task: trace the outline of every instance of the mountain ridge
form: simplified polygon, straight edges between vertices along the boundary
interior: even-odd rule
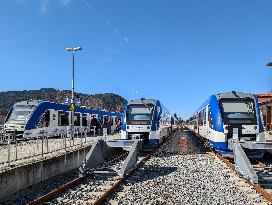
[[[7,113],[10,108],[17,102],[29,100],[42,100],[59,103],[64,103],[65,99],[69,96],[71,96],[71,90],[63,90],[52,88],[40,88],[42,89],[34,90],[10,91],[6,91],[0,92],[0,124],[2,124]],[[113,93],[86,94],[82,93],[75,93],[75,95],[81,98],[81,105],[91,108],[104,109],[110,111],[122,113],[125,105],[126,101],[123,97]]]

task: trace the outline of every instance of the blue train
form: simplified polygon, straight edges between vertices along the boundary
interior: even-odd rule
[[[5,119],[4,129],[6,133],[14,133],[19,136],[22,136],[26,138],[36,137],[38,135],[43,132],[54,133],[54,135],[58,135],[63,132],[66,132],[71,123],[71,113],[69,105],[55,103],[46,101],[34,100],[32,101],[24,101],[16,103],[14,105],[9,111]],[[96,128],[102,127],[107,125],[110,129],[115,129],[118,121],[122,119],[122,114],[118,113],[110,112],[94,109],[89,109],[82,107],[77,107],[76,105],[75,112],[74,123],[75,129],[84,129],[90,132],[91,126],[96,126]]]
[[[254,94],[233,91],[226,93],[222,93],[210,96],[200,107],[197,111],[187,122],[188,128],[197,135],[207,139],[211,147],[212,147],[219,153],[223,155],[233,155],[232,151],[228,147],[228,140],[232,138],[233,134],[233,128],[238,128],[239,141],[259,141],[260,137],[264,135],[264,127],[257,98]],[[262,157],[264,150],[247,150],[247,153],[255,157]]]
[[[166,137],[170,135],[175,127],[175,122],[174,118],[167,109],[163,106],[159,100],[141,98],[141,99],[130,100],[125,107],[121,130],[121,139],[143,139],[145,145],[154,145],[158,144]]]

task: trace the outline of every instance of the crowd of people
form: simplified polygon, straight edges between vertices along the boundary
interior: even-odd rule
[[[112,127],[114,123],[113,122],[114,118],[110,116],[104,116],[104,119],[98,118],[97,119],[96,115],[93,115],[91,121],[90,125],[91,127],[95,127],[97,133],[98,132],[102,132],[103,128],[107,128],[109,134],[111,131],[111,125]],[[115,120],[115,124],[116,126],[114,131],[119,132],[120,132],[122,123],[120,118],[116,119]]]

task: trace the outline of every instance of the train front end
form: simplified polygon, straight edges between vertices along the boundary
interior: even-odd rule
[[[154,143],[150,137],[151,128],[152,122],[153,109],[156,104],[155,100],[139,99],[135,100],[130,100],[127,105],[124,114],[121,133],[121,139],[142,139],[145,145]]]
[[[264,128],[261,117],[257,98],[253,94],[238,92],[237,93],[233,91],[234,92],[223,94],[216,95],[218,102],[222,120],[222,126],[224,134],[225,134],[226,142],[233,137],[233,131],[234,129],[238,130],[238,135],[239,141],[258,141],[263,140],[264,132]],[[262,157],[264,150],[248,150],[248,155],[254,158]]]
[[[39,102],[37,101],[23,101],[17,103],[11,108],[6,117],[4,125],[4,132],[8,134],[14,134],[17,136],[22,137],[24,133],[26,125],[31,115],[37,106]]]

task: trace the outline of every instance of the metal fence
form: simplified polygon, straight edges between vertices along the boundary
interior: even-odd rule
[[[87,135],[87,130],[79,129],[74,130],[74,137],[71,136],[71,130],[67,130],[66,132],[62,132],[57,135],[52,133],[42,133],[38,136],[34,138],[22,139],[17,139],[15,134],[8,134],[0,135],[0,170],[4,167],[11,167],[21,163],[28,162],[33,160],[37,160],[54,155],[59,152],[64,153],[69,150],[82,147],[88,144],[94,140],[95,135]]]

